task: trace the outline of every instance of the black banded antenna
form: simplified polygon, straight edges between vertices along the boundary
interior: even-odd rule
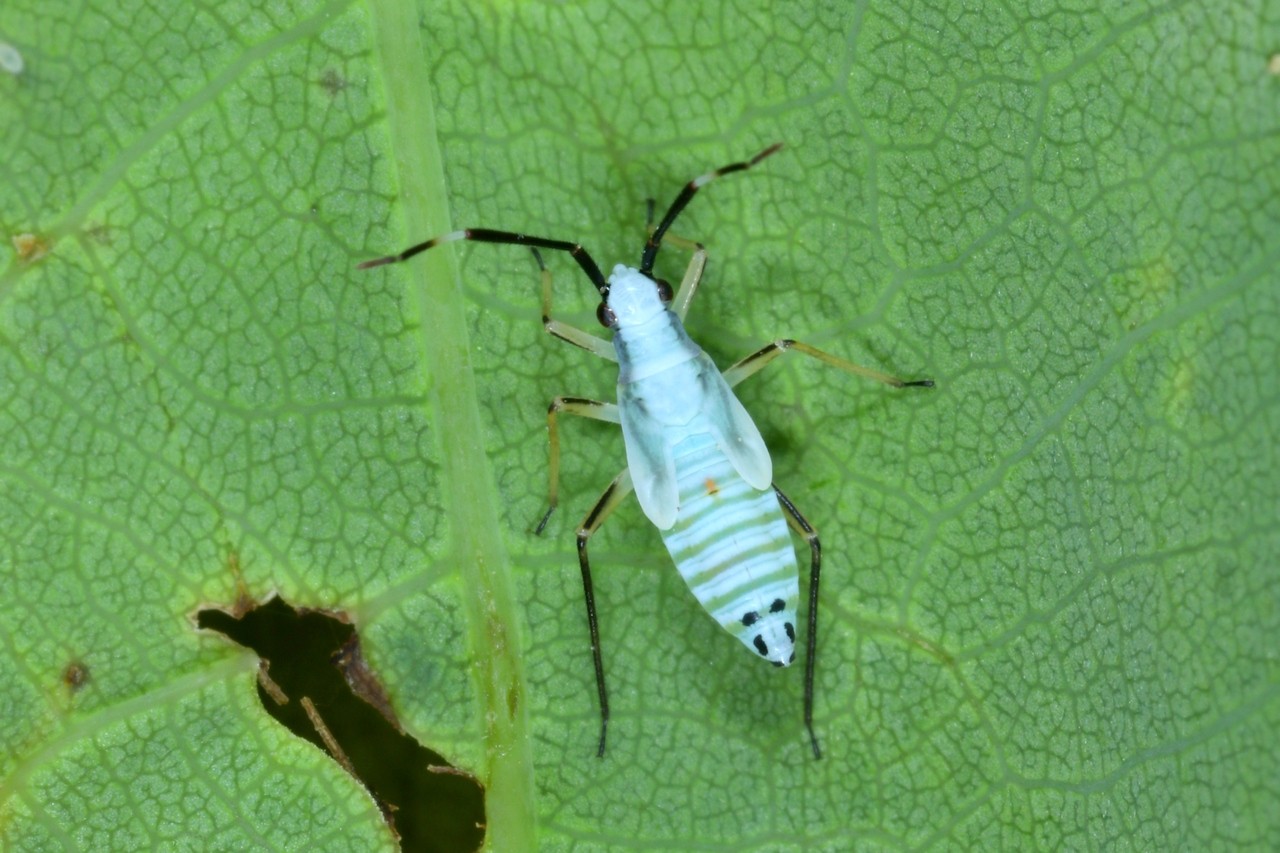
[[[531,236],[519,233],[479,228],[474,228],[451,232],[412,246],[397,254],[366,261],[356,265],[359,270],[401,262],[443,243],[466,240],[480,242],[520,245],[568,252],[584,271],[603,299],[607,296],[609,288],[606,280],[597,264],[581,245],[567,241]]]
[[[642,256],[639,271],[647,276],[652,277],[652,270],[663,236],[700,188],[724,175],[748,169],[779,150],[783,144],[779,142],[771,145],[748,160],[730,164],[695,178],[684,187],[669,208],[660,223],[648,238]]]

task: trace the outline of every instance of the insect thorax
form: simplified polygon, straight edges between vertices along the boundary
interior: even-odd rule
[[[703,352],[688,336],[680,319],[660,297],[657,282],[635,269],[618,264],[609,279],[610,287],[606,302],[615,318],[613,342],[620,366],[619,385],[647,379],[698,357]]]

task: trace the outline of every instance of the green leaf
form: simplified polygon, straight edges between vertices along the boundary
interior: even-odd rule
[[[0,37],[23,58],[0,69],[0,525],[0,845],[7,849],[390,848],[395,843],[358,781],[268,719],[255,698],[254,659],[191,624],[195,610],[279,591],[292,603],[347,611],[406,728],[486,783],[491,848],[1206,847],[1277,847],[1280,692],[1276,439],[1280,426],[1280,172],[1280,17],[1263,2],[1021,9],[1011,5],[617,4],[311,3],[61,8],[20,0],[0,8]],[[455,244],[399,266],[356,272],[355,263],[459,226],[489,226],[582,241],[605,267],[639,258],[647,196],[665,204],[687,179],[781,140],[783,152],[698,194],[675,231],[706,243],[712,260],[689,329],[721,365],[785,335],[877,369],[938,380],[933,392],[896,392],[793,357],[740,388],[774,452],[775,477],[822,534],[824,562],[816,726],[826,757],[812,761],[800,717],[803,670],[764,667],[697,608],[633,501],[613,516],[591,546],[613,718],[607,758],[593,756],[598,719],[572,529],[623,462],[620,436],[606,424],[565,422],[562,507],[540,539],[527,532],[546,502],[545,406],[556,393],[611,398],[612,367],[541,332],[536,265],[522,248]],[[593,295],[570,259],[549,252],[560,319],[592,328]],[[666,247],[658,271],[676,281],[687,255]]]

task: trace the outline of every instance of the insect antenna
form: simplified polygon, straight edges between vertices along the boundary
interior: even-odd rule
[[[489,229],[475,228],[451,232],[414,245],[397,254],[374,259],[357,264],[357,269],[367,269],[388,264],[399,263],[443,243],[465,240],[491,243],[520,245],[568,252],[586,274],[603,299],[608,293],[608,284],[599,267],[589,254],[580,244],[510,232]]]
[[[640,272],[651,277],[654,263],[664,235],[695,194],[705,185],[724,175],[751,168],[759,162],[779,150],[783,145],[779,142],[768,147],[748,160],[727,165],[693,179],[682,190],[671,205],[657,227],[648,238],[641,259]]]

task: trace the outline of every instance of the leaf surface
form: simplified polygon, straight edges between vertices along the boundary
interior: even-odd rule
[[[492,848],[780,848],[1276,846],[1280,709],[1276,364],[1280,362],[1279,18],[1262,2],[1038,9],[941,3],[814,10],[813,4],[620,4],[308,3],[58,10],[21,0],[0,9],[0,38],[21,53],[22,70],[0,72],[0,525],[0,845],[15,849],[216,847],[374,849],[395,844],[366,794],[333,761],[273,725],[256,703],[252,659],[191,626],[195,609],[280,592],[292,603],[348,612],[406,728],[486,783]],[[800,717],[803,670],[765,667],[698,609],[634,501],[615,514],[590,545],[613,715],[606,760],[593,756],[598,719],[572,529],[624,462],[616,427],[565,418],[561,506],[542,538],[529,534],[546,501],[545,405],[557,394],[613,399],[614,368],[541,332],[537,264],[520,247],[454,244],[400,266],[356,272],[355,263],[458,227],[485,226],[583,242],[603,268],[640,259],[647,197],[665,205],[688,179],[777,141],[784,151],[699,193],[674,230],[711,252],[689,330],[722,367],[776,337],[794,337],[871,368],[938,381],[934,391],[893,391],[792,355],[739,388],[773,452],[775,478],[822,534],[824,562],[816,726],[826,757],[812,762]],[[593,292],[569,257],[550,251],[558,318],[595,330]],[[666,246],[657,272],[678,281],[688,253]]]

